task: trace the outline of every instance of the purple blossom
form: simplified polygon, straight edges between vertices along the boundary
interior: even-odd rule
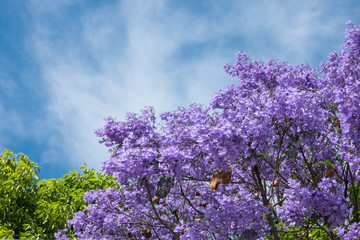
[[[350,23],[342,53],[331,53],[327,62],[323,62],[319,70],[305,64],[294,66],[271,59],[267,63],[252,60],[245,53],[239,52],[235,63],[225,65],[225,73],[240,80],[238,84],[229,86],[214,95],[209,106],[194,105],[160,114],[160,121],[156,120],[154,108],[147,107],[138,114],[128,114],[124,123],[111,118],[105,119],[105,126],[96,132],[102,143],[109,147],[110,157],[103,165],[104,171],[117,177],[122,186],[121,190],[110,189],[89,192],[83,198],[91,204],[69,221],[79,239],[99,238],[112,239],[140,238],[185,239],[258,239],[268,236],[277,239],[287,235],[286,230],[296,225],[304,234],[313,229],[321,229],[331,240],[336,234],[344,239],[357,239],[359,230],[359,203],[360,125],[360,27]],[[55,237],[62,238],[65,233],[59,233]]]

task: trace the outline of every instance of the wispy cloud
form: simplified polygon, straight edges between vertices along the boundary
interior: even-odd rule
[[[207,104],[213,93],[234,81],[223,73],[222,66],[225,62],[232,61],[237,50],[245,50],[254,58],[266,59],[272,57],[289,61],[295,64],[307,61],[314,63],[322,53],[319,49],[325,39],[339,33],[339,29],[344,29],[342,16],[326,16],[325,1],[316,2],[310,1],[301,2],[295,1],[254,1],[229,2],[220,6],[216,0],[201,8],[190,11],[184,6],[172,7],[171,1],[120,1],[94,7],[85,6],[78,2],[69,1],[61,4],[40,1],[33,3],[33,31],[31,36],[31,43],[41,68],[49,98],[47,118],[47,125],[53,124],[60,135],[49,142],[51,146],[44,156],[66,156],[74,168],[84,161],[95,168],[108,157],[105,148],[99,145],[93,133],[94,129],[101,127],[103,118],[109,115],[116,116],[121,119],[127,111],[136,112],[146,105],[155,106],[157,112],[175,109],[179,105],[185,106],[193,102]],[[80,17],[71,17],[78,12]]]

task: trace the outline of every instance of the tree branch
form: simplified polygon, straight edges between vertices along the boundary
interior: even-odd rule
[[[201,215],[204,215],[204,213],[196,209],[191,202],[185,195],[182,188],[181,184],[179,184],[180,188],[182,194],[185,199],[194,210]]]
[[[145,179],[145,185],[147,192],[149,201],[154,212],[157,218],[164,226],[166,228],[178,239],[180,239],[179,235],[173,231],[173,229],[169,226],[166,223],[160,216],[157,211],[153,203],[152,198],[149,187],[147,179]]]

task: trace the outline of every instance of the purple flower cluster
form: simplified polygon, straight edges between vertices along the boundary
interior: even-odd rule
[[[329,61],[322,63],[322,72],[324,76],[320,80],[323,87],[322,94],[331,100],[333,104],[337,107],[337,116],[339,123],[341,126],[341,139],[338,139],[335,135],[333,141],[341,141],[340,147],[339,151],[342,153],[342,157],[348,162],[352,164],[352,170],[358,170],[360,161],[359,155],[360,151],[360,66],[360,27],[349,22],[348,24],[351,28],[346,35],[347,40],[343,46],[341,54],[335,52],[329,55]]]
[[[349,213],[349,208],[348,201],[343,197],[344,190],[343,186],[338,184],[335,180],[329,178],[325,178],[318,184],[318,188],[312,190],[309,185],[302,187],[300,183],[292,179],[288,181],[290,188],[285,190],[285,194],[287,197],[283,205],[279,210],[279,212],[283,218],[287,220],[288,223],[296,223],[297,226],[305,225],[309,219],[316,219],[319,223],[326,224],[331,231],[336,226],[342,225]]]
[[[359,239],[360,235],[360,223],[354,223],[350,225],[349,224],[347,234],[344,227],[339,227],[337,230],[337,235],[343,239],[348,240],[355,240]]]
[[[239,85],[231,85],[215,94],[208,107],[194,104],[187,108],[180,108],[175,111],[162,113],[158,122],[153,108],[147,107],[138,114],[128,114],[124,123],[107,117],[105,126],[96,132],[112,155],[102,166],[106,172],[117,177],[122,186],[121,190],[110,189],[86,193],[85,200],[92,203],[82,212],[77,213],[74,219],[69,221],[79,239],[101,238],[110,239],[258,239],[268,235],[277,240],[287,234],[287,228],[296,225],[305,235],[312,229],[322,229],[331,240],[336,234],[344,239],[354,239],[359,236],[360,188],[359,179],[360,141],[360,27],[350,23],[351,29],[347,31],[346,40],[341,53],[332,53],[319,70],[305,64],[294,66],[271,59],[267,63],[252,60],[244,53],[238,53],[236,63],[224,65],[228,75],[239,78]],[[61,238],[66,234],[59,233],[56,237]]]

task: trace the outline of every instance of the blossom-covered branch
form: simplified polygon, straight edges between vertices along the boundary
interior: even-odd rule
[[[123,239],[127,238],[166,239],[298,239],[315,235],[325,239],[355,239],[359,238],[360,144],[360,27],[350,23],[342,53],[331,53],[327,61],[322,63],[320,70],[305,64],[295,66],[271,59],[267,62],[253,61],[243,52],[238,53],[235,63],[225,65],[225,72],[240,81],[237,85],[230,85],[213,96],[209,106],[194,105],[160,114],[160,120],[156,120],[155,110],[150,107],[144,108],[140,114],[128,114],[123,122],[108,117],[104,127],[96,132],[101,142],[110,149],[111,156],[102,166],[108,174],[116,176],[122,186],[122,190],[95,191],[88,194],[85,199],[93,203],[69,222],[80,239],[95,238]]]

